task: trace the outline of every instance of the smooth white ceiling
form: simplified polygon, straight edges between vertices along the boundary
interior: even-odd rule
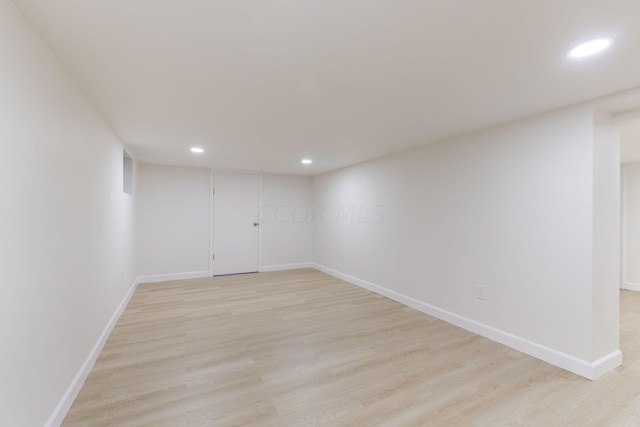
[[[13,0],[17,6],[90,97],[138,160],[157,163],[298,174],[315,174],[514,119],[640,86],[640,0],[135,0],[88,1],[84,0]],[[565,53],[576,44],[602,35],[616,38],[612,49],[599,56],[571,62]],[[207,151],[199,158],[187,150],[197,144]],[[299,164],[303,156],[315,159],[311,167]]]

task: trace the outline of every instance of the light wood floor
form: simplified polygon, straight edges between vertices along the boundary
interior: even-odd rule
[[[285,272],[264,273],[140,286],[120,319],[63,425],[68,426],[381,426],[640,426],[640,293],[621,292],[621,336],[625,365],[592,382],[312,269]]]

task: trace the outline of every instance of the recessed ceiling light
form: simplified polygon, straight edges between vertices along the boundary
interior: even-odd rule
[[[307,165],[312,163],[312,160],[310,159],[304,159],[300,161],[302,162],[300,163]]]
[[[204,149],[203,149],[199,147],[192,147],[190,150],[191,152],[200,154],[204,152]]]
[[[613,41],[611,38],[603,38],[599,39],[595,39],[579,45],[575,47],[569,51],[568,56],[572,58],[580,58],[590,56],[600,52],[606,49],[610,46]]]

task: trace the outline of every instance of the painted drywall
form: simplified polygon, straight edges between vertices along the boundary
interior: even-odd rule
[[[594,114],[593,161],[593,283],[592,320],[593,352],[590,360],[596,360],[609,354],[611,350],[619,348],[619,290],[621,279],[621,231],[620,136],[618,127],[613,125],[611,116],[597,109]]]
[[[176,167],[146,164],[142,163],[138,168],[138,189],[136,215],[136,266],[138,275],[142,281],[155,281],[174,277],[179,278],[209,274],[210,268],[210,169]]]
[[[623,287],[629,289],[640,291],[640,163],[627,163],[622,166],[623,188],[623,269]]]
[[[621,147],[621,152],[620,154],[622,163],[640,163],[640,120],[634,120],[623,125],[619,128]]]
[[[123,156],[120,142],[56,59],[26,23],[10,1],[0,0],[0,149],[0,269],[2,276],[0,307],[0,426],[43,426],[54,412],[134,280],[133,257],[134,196],[123,194]]]
[[[594,171],[594,140],[593,109],[589,106],[579,106],[536,117],[314,177],[313,183],[314,203],[320,211],[314,225],[313,259],[317,265],[387,290],[390,295],[398,295],[482,327],[524,344],[520,348],[535,348],[552,360],[557,356],[564,359],[569,369],[574,361],[590,370],[597,354],[617,355],[618,346],[604,339],[594,348],[593,313],[607,315],[602,324],[612,335],[616,306],[600,310],[593,290],[594,256],[594,179],[600,179]],[[486,300],[477,299],[477,285],[486,286]],[[605,291],[608,302],[616,290],[611,287]]]
[[[312,262],[312,224],[314,212],[312,202],[312,182],[310,177],[300,176],[263,174],[262,179],[261,234],[262,255],[261,260],[261,270],[292,268],[308,265]]]
[[[210,274],[211,174],[209,169],[143,164],[138,165],[136,223],[136,268],[141,282],[148,282],[206,276]],[[261,180],[261,271],[267,271],[310,266],[312,258],[312,188],[311,177],[263,174]]]

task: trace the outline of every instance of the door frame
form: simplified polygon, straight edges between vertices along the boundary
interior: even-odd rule
[[[626,251],[625,236],[626,235],[625,224],[626,217],[625,210],[624,164],[620,158],[620,246],[620,289],[625,290],[640,291],[640,289],[636,283],[625,281],[625,269],[626,265],[625,260]],[[640,125],[640,110],[634,110],[630,112],[612,115],[612,124],[619,130],[623,127],[629,125]],[[618,143],[620,147],[620,155],[622,148],[622,137],[620,137]]]
[[[212,169],[210,171],[210,178],[209,197],[210,201],[209,206],[209,232],[210,236],[209,249],[209,261],[210,265],[209,272],[210,276],[214,277],[214,203],[215,173],[231,173],[253,175],[257,175],[259,178],[259,192],[258,203],[259,207],[258,218],[259,225],[258,236],[258,271],[262,271],[262,197],[263,199],[262,179],[263,173],[252,171],[238,171],[222,169]]]

